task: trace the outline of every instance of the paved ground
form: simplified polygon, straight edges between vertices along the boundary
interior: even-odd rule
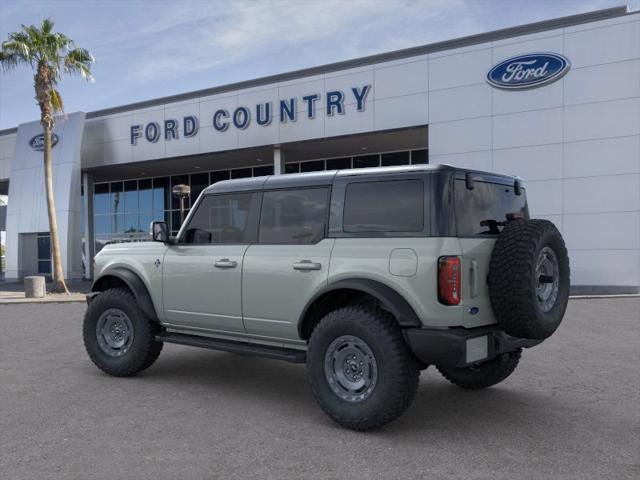
[[[512,377],[499,386],[480,392],[466,392],[448,384],[431,368],[423,373],[416,401],[403,418],[375,433],[359,434],[335,426],[314,403],[302,366],[170,345],[166,345],[158,362],[144,374],[130,379],[109,378],[95,369],[84,354],[80,332],[83,304],[31,305],[0,305],[0,477],[8,479],[297,479],[306,478],[455,479],[638,479],[640,472],[640,298],[622,298],[607,300],[572,300],[566,321],[556,335],[536,349],[525,352],[521,366]]]

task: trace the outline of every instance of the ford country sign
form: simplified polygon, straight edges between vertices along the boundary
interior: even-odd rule
[[[38,134],[31,138],[29,144],[34,150],[39,151],[44,151],[45,145],[44,134]],[[52,133],[51,145],[52,149],[59,141],[59,137],[54,133]]]
[[[533,88],[545,85],[557,80],[566,74],[570,67],[570,63],[568,59],[560,54],[550,53],[533,53],[518,56],[507,59],[492,68],[487,75],[487,82],[497,88],[510,90],[525,89]]]

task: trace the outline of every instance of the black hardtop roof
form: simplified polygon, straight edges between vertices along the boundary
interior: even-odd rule
[[[509,185],[513,185],[517,177],[489,172],[462,168],[446,164],[439,164],[435,165],[415,165],[335,170],[304,173],[298,173],[227,180],[221,181],[207,187],[203,193],[211,194],[299,187],[328,186],[332,185],[335,179],[341,177],[366,177],[373,180],[380,177],[389,177],[389,175],[405,173],[438,173],[436,172],[455,174],[456,178],[465,179],[467,174],[471,174],[475,180]]]

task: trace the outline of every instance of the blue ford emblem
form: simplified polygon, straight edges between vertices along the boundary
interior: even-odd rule
[[[487,75],[487,82],[496,88],[512,90],[535,88],[552,82],[560,78],[567,73],[570,67],[570,63],[568,59],[560,54],[550,53],[534,53],[513,57],[505,60],[493,67]]]
[[[44,134],[38,134],[31,138],[29,144],[34,150],[39,151],[44,151],[45,145]],[[58,143],[59,137],[54,133],[52,133],[52,140],[51,144],[52,148]]]

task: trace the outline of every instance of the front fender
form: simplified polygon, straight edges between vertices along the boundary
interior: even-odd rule
[[[105,290],[111,286],[116,279],[126,284],[129,289],[133,293],[140,308],[150,319],[159,320],[150,294],[142,279],[134,272],[128,269],[121,267],[116,267],[103,271],[100,275],[94,282],[91,289],[92,293],[88,297],[88,301],[96,294]]]

